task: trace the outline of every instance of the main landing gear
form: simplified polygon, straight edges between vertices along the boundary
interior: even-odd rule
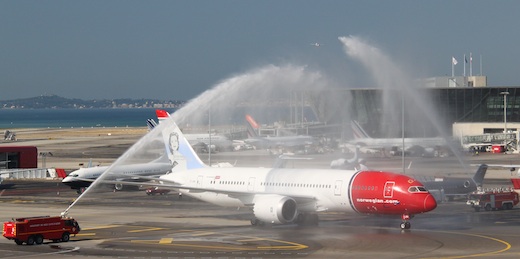
[[[300,213],[294,222],[300,226],[317,226],[319,223],[319,218],[317,214],[307,213]]]
[[[402,218],[403,221],[401,222],[400,226],[402,230],[407,230],[411,228],[411,223],[409,221],[411,217],[409,214],[402,214],[401,218]]]

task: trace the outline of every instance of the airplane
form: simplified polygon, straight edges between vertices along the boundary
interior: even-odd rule
[[[484,164],[480,164],[479,167],[473,177],[469,178],[453,177],[441,177],[421,175],[409,175],[413,178],[420,181],[429,192],[436,196],[436,200],[444,200],[445,197],[451,200],[458,196],[464,196],[481,188],[483,184],[484,178],[488,168],[488,165]],[[331,161],[331,169],[343,169],[359,167],[362,170],[371,170],[365,165],[365,161],[358,156],[359,147],[356,147],[355,156],[349,159],[339,159]]]
[[[358,122],[353,120],[351,124],[353,131],[354,139],[348,142],[348,144],[360,146],[364,149],[369,149],[383,151],[386,155],[386,151],[390,151],[392,155],[396,151],[402,151],[403,147],[403,138],[373,138],[362,128]],[[439,137],[435,137],[431,138],[404,138],[404,149],[413,156],[437,156],[442,155],[442,150],[447,149],[448,145],[446,139]]]
[[[115,175],[116,180],[125,180],[134,179],[138,180],[135,176],[147,176],[156,177],[165,174],[171,170],[171,164],[167,162],[154,161],[149,163],[143,163],[124,165],[113,168],[113,175]],[[62,180],[62,183],[68,186],[72,189],[76,189],[78,194],[82,193],[85,189],[89,187],[93,181],[94,181],[110,167],[108,166],[96,166],[94,167],[87,167],[81,168],[72,172]],[[120,183],[114,182],[114,190],[123,190],[123,184],[121,181]]]
[[[257,148],[266,148],[271,149],[280,147],[286,149],[304,149],[306,146],[315,144],[315,139],[311,136],[300,135],[296,136],[275,136],[263,137],[259,136],[258,131],[260,127],[258,123],[254,120],[252,116],[247,113],[245,117],[247,122],[248,138],[243,141],[246,143],[254,146]]]
[[[359,146],[356,146],[353,158],[347,159],[342,158],[331,161],[330,168],[333,169],[350,169],[352,168],[357,169],[358,166],[360,170],[368,170],[368,167],[364,166],[365,162],[363,159],[359,158]]]
[[[233,207],[246,207],[252,209],[254,217],[251,221],[252,225],[297,223],[301,225],[318,224],[318,212],[354,212],[362,214],[391,215],[400,215],[402,220],[400,226],[403,230],[411,228],[410,219],[414,215],[427,212],[436,208],[437,204],[434,198],[419,181],[407,176],[388,172],[372,171],[318,169],[254,168],[235,167],[223,168],[210,167],[204,164],[193,149],[173,119],[168,119],[160,124],[151,134],[160,130],[172,165],[171,172],[156,179],[148,178],[153,181],[149,185],[174,189],[185,195],[220,206]]]
[[[314,43],[311,43],[310,45],[315,47],[319,47],[323,45],[317,42]]]
[[[209,149],[213,150],[226,151],[233,150],[233,142],[226,137],[222,135],[216,134],[206,134],[184,134],[188,141],[192,146],[198,147],[202,146],[202,147],[207,149],[207,153]],[[170,115],[166,110],[157,109],[156,113],[159,123],[170,117]],[[149,129],[152,123],[148,121]],[[156,126],[157,124],[153,125]]]
[[[465,196],[470,193],[476,191],[482,187],[485,175],[489,165],[481,164],[472,178],[450,177],[436,177],[430,176],[410,175],[415,179],[419,180],[426,188],[431,193],[435,195],[439,195],[437,200],[441,200],[446,196],[450,201],[459,196]]]

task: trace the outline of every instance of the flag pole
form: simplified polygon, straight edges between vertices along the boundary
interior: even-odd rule
[[[464,53],[464,57],[463,64],[464,62],[463,76],[466,77],[466,62],[467,64],[466,60],[466,56]]]
[[[482,71],[482,56],[480,53],[480,76],[483,76]]]
[[[456,62],[452,62],[456,59],[453,57],[451,57],[451,77],[454,77],[455,71],[455,66],[456,65],[452,64]]]
[[[458,63],[456,59],[454,59],[456,58],[452,56],[452,77],[454,77],[454,66]]]
[[[470,60],[469,64],[470,72],[469,71],[470,74],[470,78],[472,75],[472,54],[470,51]]]

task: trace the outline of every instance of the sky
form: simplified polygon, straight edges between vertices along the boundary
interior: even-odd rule
[[[343,87],[359,88],[374,87],[374,80],[363,70],[362,65],[347,56],[338,37],[347,36],[360,37],[380,49],[416,78],[442,76],[450,76],[452,71],[452,57],[456,57],[455,75],[463,75],[464,56],[472,55],[472,73],[479,76],[482,56],[482,74],[488,76],[488,86],[520,86],[517,62],[520,58],[520,32],[518,34],[520,1],[443,0],[383,1],[366,0],[352,1],[265,0],[261,1],[174,1],[91,0],[87,1],[0,0],[0,100],[7,100],[53,94],[64,97],[85,99],[146,98],[166,100],[189,100],[229,78],[268,65],[292,64],[320,71],[333,79]],[[470,73],[468,63],[466,73]]]

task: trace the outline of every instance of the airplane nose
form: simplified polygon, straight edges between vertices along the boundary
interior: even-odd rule
[[[436,208],[437,206],[437,204],[435,198],[430,194],[428,194],[425,199],[424,202],[424,208],[425,212],[430,211]]]

